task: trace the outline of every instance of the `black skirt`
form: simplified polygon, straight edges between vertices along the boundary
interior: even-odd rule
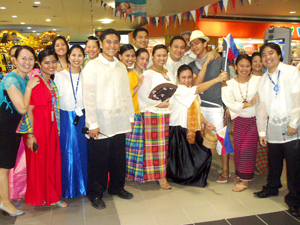
[[[167,176],[168,180],[179,184],[195,186],[204,187],[207,185],[207,179],[211,164],[212,158],[211,150],[207,148],[202,145],[203,139],[202,140],[199,130],[196,134],[196,139],[195,144],[191,144],[187,142],[186,137],[187,129],[180,126],[170,126],[169,143],[167,170]]]
[[[0,110],[0,168],[10,169],[14,167],[15,165],[17,155],[22,135],[23,134],[16,133],[16,130],[21,119],[22,115],[17,112],[13,105],[6,91],[4,91],[4,95],[8,101],[2,103]]]

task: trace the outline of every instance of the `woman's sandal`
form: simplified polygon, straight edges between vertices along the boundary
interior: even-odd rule
[[[233,187],[232,191],[237,192],[241,192],[249,188],[249,186],[245,186],[240,184],[236,184],[234,188]]]
[[[221,183],[227,183],[229,179],[231,176],[230,172],[228,176],[222,176],[222,174],[220,174],[220,175],[216,182]]]
[[[158,180],[157,182],[160,186],[160,188],[164,190],[168,190],[172,189],[172,188],[168,182],[167,181],[166,179],[165,181],[162,185]]]
[[[50,205],[54,205],[60,208],[64,208],[68,206],[68,204],[67,203],[62,201],[61,199],[60,201],[52,204]]]
[[[240,178],[236,176],[233,178],[234,183],[235,182],[236,183],[240,181]]]

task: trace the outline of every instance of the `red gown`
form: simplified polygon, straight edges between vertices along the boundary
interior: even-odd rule
[[[61,157],[59,137],[55,114],[54,115],[54,122],[51,117],[52,105],[52,96],[50,91],[40,77],[40,84],[35,87],[32,91],[30,105],[34,105],[33,113],[34,119],[34,133],[37,143],[40,147],[35,154],[26,145],[26,155],[28,179],[27,190],[24,203],[32,205],[43,205],[46,201],[46,206],[60,201],[60,196],[62,196],[61,171]],[[25,138],[27,138],[25,134]]]

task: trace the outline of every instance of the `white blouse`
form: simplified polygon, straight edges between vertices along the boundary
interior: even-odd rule
[[[184,128],[187,128],[187,113],[188,109],[194,101],[196,97],[200,98],[198,94],[195,94],[197,86],[193,86],[192,88],[189,88],[183,85],[178,85],[178,87],[176,91],[173,96],[172,96],[170,101],[172,105],[172,111],[171,113],[169,125],[172,126],[180,126]]]
[[[227,85],[228,86],[222,87],[222,100],[224,103],[229,109],[231,117],[231,119],[234,119],[239,116],[242,117],[254,117],[255,115],[255,106],[256,105],[245,108],[243,108],[244,104],[243,101],[244,101],[243,97],[245,98],[247,95],[246,102],[250,102],[253,97],[258,93],[257,87],[259,81],[261,77],[252,75],[248,82],[241,84],[243,83],[238,83],[234,78],[228,81],[226,81]]]
[[[67,111],[71,111],[75,110],[75,100],[73,92],[73,89],[70,77],[69,69],[58,72],[55,76],[54,81],[57,87],[59,94],[59,99],[60,109],[63,110]],[[82,85],[82,73],[80,73],[80,76],[78,84],[78,88],[76,96],[77,100],[77,106],[83,109]],[[75,74],[72,74],[72,77],[74,89],[74,93],[76,92],[76,88],[79,75],[79,73]]]
[[[291,136],[287,136],[287,127],[288,125],[293,128],[298,130],[298,140],[300,138],[299,134],[300,130],[299,128],[300,122],[300,71],[295,67],[281,63],[279,63],[275,73],[269,74],[274,83],[279,85],[280,89],[276,97],[276,93],[274,90],[274,85],[270,80],[267,72],[263,75],[258,85],[258,90],[260,98],[260,103],[258,104],[256,116],[259,134],[260,137],[266,136],[269,143],[284,143],[297,139],[297,134]],[[280,70],[279,82],[278,79],[278,74]]]
[[[149,96],[149,95],[152,90],[157,86],[163,83],[170,83],[175,84],[175,82],[172,77],[172,75],[170,71],[167,72],[167,75],[170,80],[171,81],[166,80],[161,73],[156,72],[152,70],[147,70],[143,73],[144,77],[143,83],[139,89],[138,94],[138,99],[141,112],[145,112],[147,111],[155,113],[170,113],[171,111],[171,105],[168,106],[170,107],[164,108],[159,108],[155,107],[160,104],[162,102],[160,101],[153,100],[147,97]]]

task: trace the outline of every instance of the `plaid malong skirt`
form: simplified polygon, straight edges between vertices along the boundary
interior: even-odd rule
[[[268,171],[268,146],[264,147],[258,142],[257,148],[256,165],[256,171],[260,173],[258,174],[263,174]]]
[[[144,182],[143,173],[144,148],[143,131],[143,126],[142,117],[141,113],[136,113],[134,117],[133,129],[131,133],[130,134],[126,134],[126,149],[125,147],[126,153],[126,177],[127,177],[136,181],[140,182]]]
[[[144,159],[144,181],[152,181],[164,178],[166,177],[166,171],[168,150],[169,128],[169,114],[159,114],[148,112],[143,113],[144,125],[144,152],[145,150]]]

